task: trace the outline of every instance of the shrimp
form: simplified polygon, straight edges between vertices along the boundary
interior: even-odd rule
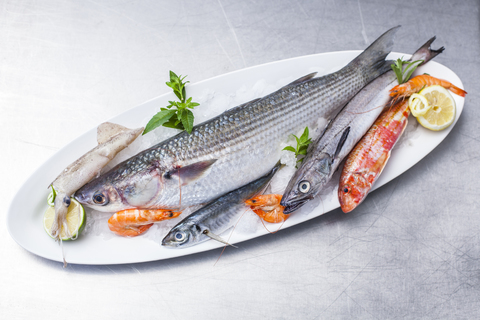
[[[407,82],[396,86],[390,90],[390,96],[400,98],[405,98],[410,96],[414,93],[418,92],[424,87],[434,85],[439,85],[447,89],[460,96],[464,97],[467,92],[457,87],[451,83],[445,80],[439,79],[426,74],[422,74],[424,75],[419,75],[411,79]]]
[[[268,194],[266,195],[260,195],[245,201],[245,204],[251,208],[260,218],[267,222],[272,223],[277,223],[285,221],[288,219],[289,215],[283,213],[284,206],[279,205],[283,195],[275,194]]]
[[[156,222],[174,218],[179,216],[182,212],[175,212],[171,210],[156,209],[156,210],[129,209],[123,210],[116,213],[108,220],[109,229],[119,236],[134,237],[144,233]]]

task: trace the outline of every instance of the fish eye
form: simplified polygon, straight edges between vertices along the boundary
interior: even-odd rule
[[[310,189],[310,184],[309,182],[304,180],[299,183],[298,190],[303,193],[307,193]]]
[[[177,232],[175,235],[175,240],[180,241],[184,241],[186,236],[185,237],[185,233],[183,232]]]
[[[350,191],[350,186],[347,184],[346,184],[343,189],[344,194],[345,193],[349,193]]]
[[[99,192],[100,193],[95,193],[93,196],[93,202],[97,204],[104,205],[108,203],[107,198],[104,194]]]
[[[165,172],[163,176],[164,176],[165,179],[171,179],[171,175],[169,171]]]

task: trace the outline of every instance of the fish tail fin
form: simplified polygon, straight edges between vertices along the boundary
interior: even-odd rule
[[[411,61],[421,60],[425,60],[421,63],[424,64],[435,57],[442,52],[446,49],[442,46],[441,48],[435,50],[435,49],[430,48],[431,44],[433,43],[436,38],[436,36],[435,36],[431,38],[415,52],[412,56]]]
[[[386,56],[390,53],[393,47],[395,36],[400,26],[397,26],[392,28],[383,34],[349,64],[361,70],[362,74],[369,75],[371,80],[391,69],[390,68],[391,61],[385,61]]]

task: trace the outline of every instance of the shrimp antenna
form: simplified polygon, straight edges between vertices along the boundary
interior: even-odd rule
[[[275,231],[270,231],[266,226],[263,220],[263,219],[260,218],[260,220],[262,224],[266,231],[270,233],[270,234],[274,234],[278,232],[282,228],[284,223],[285,223],[286,220],[283,220],[281,224],[277,230]]]
[[[247,208],[242,214],[239,219],[238,219],[231,232],[229,236],[227,241],[229,241],[231,237],[232,236],[235,229],[240,221],[244,215],[248,210]],[[219,256],[214,265],[215,266],[223,254],[227,246],[228,245],[225,245],[222,250],[222,251]]]

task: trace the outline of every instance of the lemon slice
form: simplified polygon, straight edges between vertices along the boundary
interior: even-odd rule
[[[71,199],[71,203],[68,209],[67,215],[66,217],[68,229],[70,231],[71,237],[67,237],[63,225],[62,227],[60,235],[61,240],[72,240],[76,239],[83,230],[85,226],[86,222],[86,216],[85,211],[83,207],[79,202],[74,199]],[[49,206],[46,211],[44,215],[44,221],[43,219],[44,229],[48,235],[53,238],[50,233],[51,227],[54,221],[55,213],[54,207]]]
[[[413,116],[416,117],[423,115],[431,108],[425,96],[415,93],[410,96],[409,101],[409,107]]]
[[[431,107],[425,114],[417,117],[417,119],[422,126],[433,131],[440,131],[450,126],[454,122],[456,114],[456,105],[454,99],[447,89],[438,85],[434,85],[423,89],[419,93],[425,97]]]

